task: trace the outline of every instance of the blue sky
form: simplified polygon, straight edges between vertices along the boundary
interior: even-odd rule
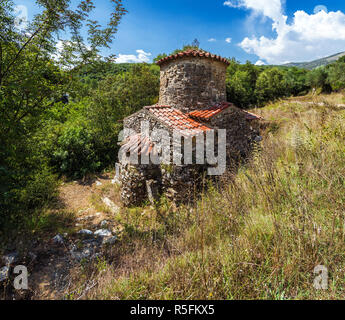
[[[123,19],[111,49],[103,52],[105,54],[115,54],[119,57],[118,62],[136,62],[144,61],[149,62],[160,53],[169,53],[196,38],[200,41],[202,48],[225,57],[233,57],[242,62],[249,60],[254,63],[260,63],[278,64],[293,61],[306,61],[345,51],[345,0],[310,0],[306,1],[288,0],[185,0],[164,1],[160,0],[124,0],[124,5],[129,12]],[[94,18],[102,23],[106,21],[111,8],[109,0],[97,0]],[[15,4],[26,6],[29,20],[38,10],[33,0],[16,0]]]

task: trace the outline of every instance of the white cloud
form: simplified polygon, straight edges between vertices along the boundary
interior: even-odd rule
[[[208,38],[208,42],[214,42],[218,41],[214,38],[210,38],[209,40]]]
[[[151,53],[148,53],[143,50],[136,50],[137,54],[138,55],[129,55],[119,54],[118,58],[116,58],[116,63],[140,63],[144,62],[148,63],[150,60]]]
[[[228,37],[230,38],[226,38],[225,41],[230,44],[232,42],[232,38]]]
[[[257,66],[267,65],[266,64],[264,61],[260,60],[259,60],[254,64]]]
[[[281,17],[282,13],[282,7],[281,0],[234,0],[230,1],[225,1],[223,5],[235,8],[241,8],[241,7],[254,10],[258,13],[270,18],[273,20],[277,20]]]
[[[277,36],[270,38],[264,36],[258,37],[246,37],[239,45],[248,53],[256,54],[260,59],[265,60],[271,64],[279,64],[289,62],[298,62],[311,60],[323,57],[340,52],[345,51],[345,15],[342,11],[332,12],[327,12],[324,10],[320,10],[313,14],[309,14],[301,10],[294,13],[294,18],[290,24],[287,23],[287,18],[283,13],[282,0],[239,0],[235,1],[227,1],[223,4],[232,7],[242,7],[268,18],[272,20],[272,28]]]
[[[52,57],[55,61],[59,61],[62,57],[62,53],[64,48],[64,44],[70,44],[70,42],[68,41],[59,40],[56,44],[56,51],[57,49],[56,53],[52,55]]]
[[[326,6],[322,5],[318,5],[314,8],[314,12],[315,14],[321,11],[326,11],[324,12],[328,13],[328,10]]]
[[[28,10],[26,6],[24,5],[18,5],[14,7],[14,12],[15,18],[14,23],[17,29],[21,30],[25,30],[27,28],[28,24]]]

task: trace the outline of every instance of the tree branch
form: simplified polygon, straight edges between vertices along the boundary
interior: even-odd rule
[[[20,49],[17,53],[6,69],[3,74],[0,74],[0,86],[2,82],[2,81],[8,73],[19,57],[24,50],[38,33],[41,31],[46,21],[44,21],[38,29],[34,32]]]
[[[0,40],[0,86],[2,82],[2,72],[3,58],[3,54],[2,43]]]

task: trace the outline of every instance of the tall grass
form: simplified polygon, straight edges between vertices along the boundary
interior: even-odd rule
[[[176,210],[167,203],[161,205],[156,213],[146,211],[126,216],[127,230],[131,230],[118,246],[117,260],[106,268],[98,278],[98,285],[87,294],[85,298],[108,299],[343,299],[345,286],[345,252],[344,248],[345,232],[344,193],[345,171],[345,111],[330,104],[324,106],[293,104],[272,104],[257,112],[270,122],[264,133],[264,143],[256,151],[251,162],[240,169],[238,173],[224,178],[220,187],[210,187],[195,207],[182,207]],[[313,287],[314,269],[317,265],[325,265],[329,271],[329,290],[317,290]],[[133,268],[123,267],[124,252],[131,255],[133,261],[141,261]],[[132,249],[136,242],[138,250]],[[139,222],[138,215],[144,219]],[[137,232],[145,229],[146,233]]]

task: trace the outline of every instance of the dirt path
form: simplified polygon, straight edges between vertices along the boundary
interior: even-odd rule
[[[119,195],[117,194],[115,186],[111,183],[112,175],[104,175],[86,183],[79,181],[63,184],[60,189],[60,199],[63,204],[64,210],[75,214],[74,229],[71,233],[62,235],[63,239],[63,243],[57,243],[52,240],[41,243],[35,248],[33,252],[37,257],[32,271],[29,277],[29,285],[33,292],[33,299],[63,299],[65,294],[71,285],[70,274],[80,266],[80,261],[74,257],[79,252],[73,253],[81,243],[81,239],[77,235],[77,231],[85,229],[94,231],[101,228],[101,221],[111,221],[113,218],[113,212],[101,201],[105,197],[117,205],[119,205]],[[98,249],[93,245],[92,239],[83,241],[84,248],[82,252],[89,249],[94,255]],[[51,239],[56,235],[52,234]]]

